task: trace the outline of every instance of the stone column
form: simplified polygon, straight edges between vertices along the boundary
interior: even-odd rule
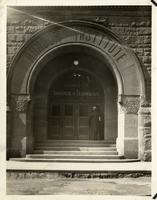
[[[118,136],[116,141],[116,145],[118,153],[120,156],[124,156],[124,137],[125,133],[124,132],[125,128],[124,130],[125,124],[125,112],[123,111],[120,103],[118,103],[117,107],[118,105]]]
[[[141,105],[141,106],[138,113],[138,122],[139,140],[139,159],[143,161],[151,161],[151,111],[150,104],[143,102]]]
[[[118,106],[118,130],[117,147],[118,153],[126,158],[138,158],[138,112],[140,104],[140,98],[139,96],[127,95],[122,95],[119,97]]]
[[[18,95],[13,95],[12,100],[13,98],[13,110],[14,108],[13,115],[13,122],[12,133],[13,131],[12,138],[12,148],[15,153],[15,156],[18,156],[25,157],[27,150],[30,145],[29,146],[30,140],[29,135],[27,132],[27,128],[28,126],[27,121],[28,109],[30,101],[30,95],[26,94],[16,94]]]

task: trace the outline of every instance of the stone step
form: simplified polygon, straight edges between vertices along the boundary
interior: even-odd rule
[[[117,159],[121,158],[117,155],[88,155],[90,154],[82,155],[75,155],[63,154],[65,155],[61,154],[63,155],[57,154],[59,155],[53,154],[28,154],[27,153],[26,158],[33,158],[40,159],[38,158],[47,159]]]
[[[86,154],[91,155],[118,155],[118,152],[116,151],[54,151],[48,150],[50,151],[44,150],[34,150],[33,154],[57,154],[64,155],[62,154],[73,155],[88,155]]]
[[[33,149],[38,150],[44,151],[43,150],[47,151],[45,150],[52,151],[116,151],[116,147],[76,147],[78,146],[74,147],[76,146],[72,147],[70,146],[66,146],[62,147],[64,146],[58,146],[60,147],[56,146],[55,147],[53,146],[35,146],[35,148]]]
[[[110,144],[114,143],[112,141],[110,142],[108,141],[107,143],[105,140],[44,140],[40,141],[37,141],[37,143],[91,143],[89,144],[96,143],[94,144],[98,143],[106,144]]]
[[[99,143],[68,143],[70,142],[66,143],[61,143],[57,142],[55,143],[36,143],[35,146],[38,147],[44,147],[42,146],[47,147],[59,147],[57,146],[62,147],[68,147],[66,146],[71,147],[115,147],[115,144],[111,144]]]
[[[119,159],[77,159],[79,158],[71,159],[65,159],[61,158],[55,159],[37,158],[12,158],[9,160],[13,161],[28,162],[50,162],[61,163],[59,162],[66,163],[122,163],[137,162],[140,160],[136,159],[123,159],[123,157],[119,157]]]

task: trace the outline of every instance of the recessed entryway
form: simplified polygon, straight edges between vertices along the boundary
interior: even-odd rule
[[[59,140],[103,140],[109,143],[116,143],[117,133],[117,85],[112,73],[107,66],[102,61],[91,55],[79,53],[72,53],[70,54],[64,54],[57,57],[49,63],[39,75],[37,82],[36,81],[35,95],[34,122],[35,140],[37,141],[50,139]],[[74,66],[73,61],[76,56],[79,60],[79,66]],[[56,71],[53,70],[52,66],[56,66]]]

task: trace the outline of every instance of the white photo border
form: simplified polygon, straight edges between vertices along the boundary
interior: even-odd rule
[[[1,199],[16,199],[14,200],[23,199],[39,199],[37,200],[43,199],[43,195],[37,195],[33,196],[29,195],[25,196],[26,195],[6,195],[6,52],[6,22],[7,14],[6,7],[9,6],[88,6],[99,6],[116,5],[114,6],[123,5],[145,5],[152,6],[152,186],[151,184],[152,192],[152,197],[138,196],[112,196],[108,195],[104,196],[96,195],[92,196],[85,195],[87,196],[78,195],[72,196],[74,195],[44,195],[44,199],[48,199],[52,198],[57,199],[69,199],[67,200],[76,199],[88,199],[92,200],[99,199],[119,199],[124,200],[131,199],[129,200],[140,199],[144,200],[147,199],[151,199],[157,192],[157,134],[156,136],[157,130],[157,124],[156,120],[157,112],[157,86],[156,88],[157,82],[157,7],[149,0],[88,0],[43,0],[0,0],[0,39],[1,37],[0,44],[0,119],[1,131],[0,154],[0,193]]]

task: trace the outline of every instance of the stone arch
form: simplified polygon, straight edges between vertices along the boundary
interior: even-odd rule
[[[126,43],[120,39],[117,35],[105,27],[92,22],[80,21],[71,21],[69,22],[64,22],[56,25],[51,25],[40,31],[33,36],[20,50],[15,57],[12,63],[9,74],[8,79],[8,89],[14,93],[18,93],[20,91],[23,93],[27,93],[26,84],[24,88],[20,88],[24,83],[22,82],[26,81],[28,73],[33,68],[40,58],[42,59],[48,52],[57,47],[61,45],[65,45],[68,43],[77,43],[85,45],[91,45],[92,47],[102,51],[106,55],[105,57],[115,62],[116,67],[120,74],[123,80],[124,91],[123,93],[127,95],[133,94],[140,95],[145,95],[145,87],[143,75],[141,67],[139,62],[132,50],[128,47]],[[130,78],[126,75],[131,73],[134,74],[134,81],[131,80],[128,79]],[[133,84],[133,88],[129,87],[131,81]],[[18,84],[12,84],[13,82]],[[20,77],[18,76],[20,72]]]
[[[117,82],[118,88],[118,107],[119,111],[118,120],[118,130],[117,147],[119,154],[123,155],[128,158],[136,158],[138,155],[138,110],[140,106],[141,97],[145,99],[145,85],[144,78],[140,64],[136,56],[124,41],[123,41],[115,34],[107,28],[92,22],[82,21],[70,21],[49,26],[35,34],[21,49],[14,58],[9,72],[8,81],[8,92],[11,97],[11,102],[14,102],[15,106],[15,112],[17,112],[14,122],[18,130],[12,130],[15,132],[22,132],[24,136],[30,136],[32,142],[31,135],[28,135],[30,128],[23,126],[23,120],[26,124],[26,113],[28,102],[30,102],[34,84],[38,75],[47,62],[60,53],[65,51],[65,49],[70,51],[71,48],[76,49],[81,48],[86,52],[87,50],[98,57],[105,62],[112,72]],[[27,146],[32,145],[28,138]],[[21,123],[20,128],[16,123]],[[30,109],[33,105],[29,105]],[[128,145],[131,144],[132,148]],[[31,121],[29,118],[27,121]]]

